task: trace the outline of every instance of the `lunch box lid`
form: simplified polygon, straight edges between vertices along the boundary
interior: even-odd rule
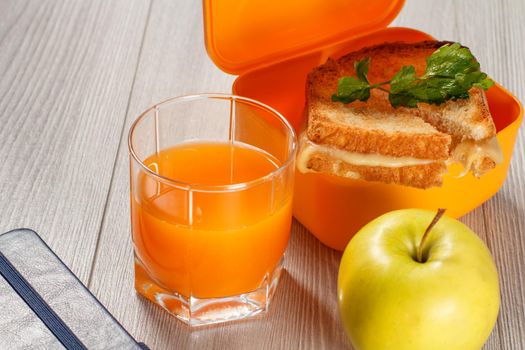
[[[356,36],[361,35],[386,27],[397,16],[404,4],[405,0],[279,0],[203,0],[204,28],[206,49],[213,62],[224,72],[239,75],[248,71],[335,45]]]

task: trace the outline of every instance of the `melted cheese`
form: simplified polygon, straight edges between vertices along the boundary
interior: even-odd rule
[[[368,154],[348,151],[325,145],[320,145],[308,140],[307,136],[303,134],[300,139],[300,148],[297,160],[297,167],[299,171],[303,173],[312,171],[307,166],[309,160],[312,154],[317,153],[321,153],[347,163],[360,166],[368,166],[372,167],[376,166],[389,167],[395,168],[396,167],[411,166],[428,164],[436,161],[435,160],[421,159],[410,157],[397,157],[379,154],[371,153]]]
[[[487,140],[479,141],[467,140],[460,143],[454,150],[450,159],[450,162],[457,162],[462,164],[464,169],[462,173],[458,177],[465,176],[471,169],[475,160],[487,157],[493,160],[497,164],[503,163],[503,155],[496,137],[493,137]]]
[[[324,154],[343,162],[350,164],[361,166],[369,166],[396,167],[413,166],[429,164],[437,160],[421,159],[410,157],[397,157],[371,153],[368,154],[348,151],[325,145],[320,145],[313,142],[308,139],[304,132],[300,138],[300,149],[297,158],[297,167],[300,172],[304,173],[313,171],[307,166],[309,160],[314,153]],[[451,157],[447,162],[458,162],[463,165],[464,171],[458,177],[464,176],[470,171],[475,159],[480,159],[485,156],[493,159],[497,165],[503,161],[503,155],[499,146],[497,139],[494,137],[490,139],[478,142],[470,140],[460,143],[454,150]]]

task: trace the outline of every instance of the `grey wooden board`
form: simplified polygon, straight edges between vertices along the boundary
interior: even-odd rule
[[[135,73],[149,6],[148,1],[25,1],[0,1],[0,214],[0,232],[17,227],[31,227],[37,231],[83,281],[87,281],[90,272],[113,171],[114,163]]]
[[[139,113],[155,102],[177,95],[202,91],[229,92],[234,78],[214,67],[204,49],[200,2],[193,0],[113,1],[0,1],[0,140],[0,159],[5,160],[0,166],[0,230],[25,225],[37,229],[57,252],[133,335],[155,349],[188,348],[332,349],[349,347],[339,323],[335,301],[336,277],[340,254],[323,246],[295,221],[287,256],[287,268],[268,315],[256,320],[191,331],[157,307],[137,297],[133,291],[132,252],[129,228],[129,189],[126,135],[130,124]],[[518,0],[495,1],[453,0],[409,0],[393,25],[422,29],[440,39],[457,40],[471,47],[487,72],[521,99],[525,101],[525,42],[525,2]],[[486,241],[493,254],[500,273],[502,306],[497,325],[484,349],[525,349],[525,250],[521,232],[525,231],[525,159],[523,138],[520,133],[508,178],[502,190],[492,199],[462,219]]]

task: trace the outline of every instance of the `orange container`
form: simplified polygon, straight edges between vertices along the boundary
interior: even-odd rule
[[[402,8],[404,0],[347,0],[271,1],[203,0],[207,52],[217,66],[226,72],[239,75],[233,86],[233,93],[255,99],[274,107],[284,115],[298,131],[304,126],[305,85],[307,73],[314,67],[324,63],[329,56],[335,58],[364,47],[380,43],[400,41],[411,42],[433,39],[430,35],[410,28],[386,28]],[[523,109],[521,103],[497,83],[487,93],[488,102],[497,130],[497,137],[504,155],[504,161],[480,179],[468,175],[460,178],[453,176],[461,171],[457,164],[450,165],[442,187],[424,190],[408,187],[340,178],[321,174],[296,172],[293,215],[321,241],[329,247],[342,250],[354,234],[367,222],[388,211],[405,208],[448,209],[448,215],[459,217],[479,206],[499,190],[506,177],[518,130],[523,118]]]

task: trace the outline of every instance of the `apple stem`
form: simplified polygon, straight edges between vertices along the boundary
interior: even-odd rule
[[[417,254],[416,258],[418,262],[423,263],[423,249],[424,243],[427,238],[427,237],[432,229],[440,219],[443,215],[445,213],[446,209],[440,208],[431,222],[424,233],[417,250]]]

